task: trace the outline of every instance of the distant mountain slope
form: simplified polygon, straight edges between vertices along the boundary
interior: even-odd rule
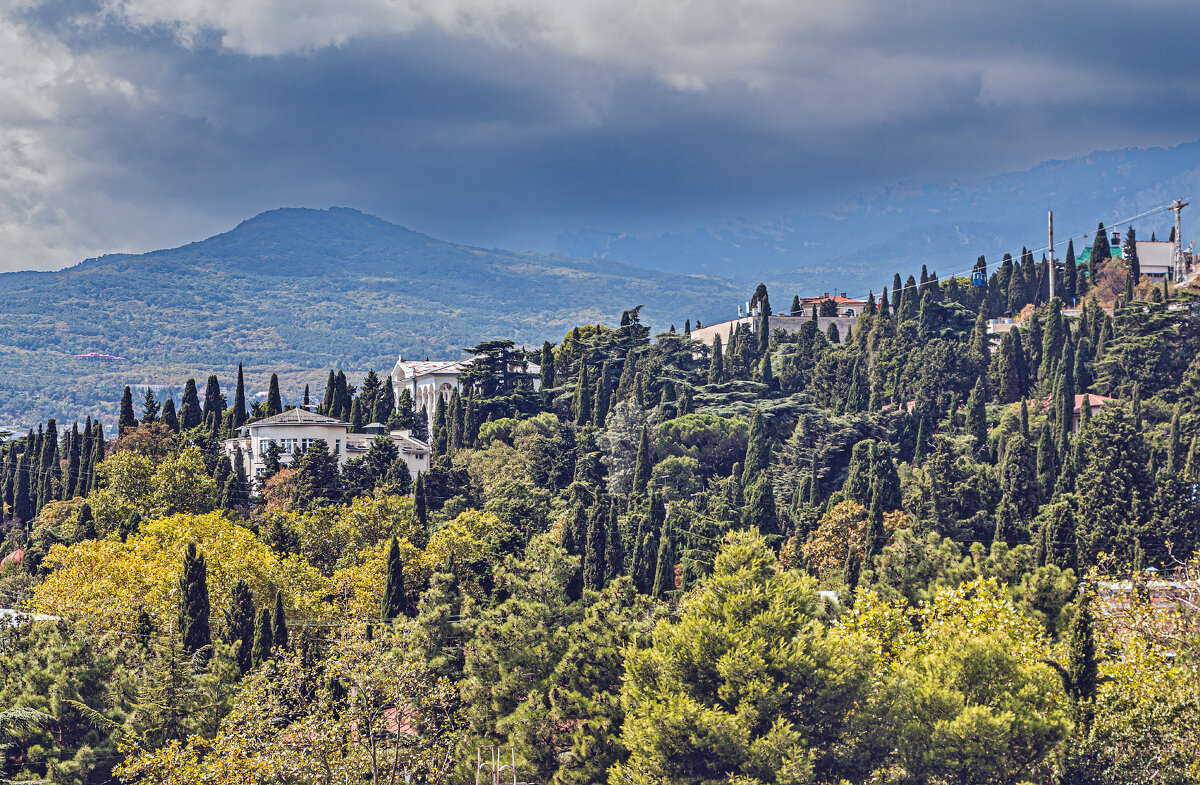
[[[1094,231],[1098,221],[1135,215],[1180,196],[1200,197],[1200,141],[1172,147],[1107,151],[1062,161],[1048,161],[1030,169],[965,183],[936,183],[919,186],[900,185],[819,214],[799,214],[771,219],[742,219],[704,227],[691,232],[647,237],[589,231],[564,234],[559,239],[559,251],[572,256],[616,259],[663,270],[778,280],[805,291],[877,288],[897,270],[912,271],[924,263],[944,274],[969,269],[978,255],[1017,254],[1022,246],[1041,247],[1046,241],[1046,210],[1055,210],[1058,240],[1077,231]],[[1166,213],[1138,222],[1137,228],[1147,239],[1153,230],[1165,235],[1171,219]],[[1184,238],[1196,236],[1188,228],[1200,214],[1200,206],[1184,212]]]
[[[264,213],[221,235],[177,248],[138,255],[112,255],[90,260],[58,272],[0,273],[0,421],[27,421],[56,413],[113,412],[123,384],[150,381],[178,383],[187,376],[217,372],[228,380],[239,361],[246,363],[252,386],[263,386],[271,370],[284,373],[286,395],[298,396],[305,381],[320,383],[330,365],[359,372],[370,366],[389,369],[397,353],[451,358],[482,339],[504,337],[532,344],[558,339],[574,324],[598,321],[613,323],[624,308],[646,304],[645,318],[659,328],[724,311],[746,294],[725,280],[663,273],[607,260],[584,260],[474,248],[440,241],[354,210],[335,208],[327,210],[283,209]],[[129,358],[129,363],[100,364],[75,360],[74,355],[93,351]]]

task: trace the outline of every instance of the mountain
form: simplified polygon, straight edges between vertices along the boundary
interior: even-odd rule
[[[251,389],[264,389],[270,372],[280,372],[285,394],[297,400],[307,382],[320,396],[328,367],[344,367],[355,384],[368,367],[390,370],[397,354],[458,358],[463,348],[486,338],[508,338],[531,345],[560,338],[572,325],[590,322],[615,323],[624,308],[645,304],[644,319],[660,329],[696,316],[709,320],[746,295],[727,280],[649,270],[609,260],[571,258],[476,248],[445,242],[348,208],[326,210],[282,209],[263,213],[220,235],[177,248],[138,255],[107,255],[60,271],[0,273],[0,424],[31,422],[49,416],[113,415],[124,384],[180,384],[190,375],[202,380],[211,371],[229,383],[239,361],[245,363]],[[127,362],[97,363],[74,358],[90,351],[127,358]]]
[[[1047,242],[1047,209],[1055,210],[1056,240],[1064,245],[1069,235],[1095,232],[1098,220],[1112,226],[1114,220],[1137,215],[1178,197],[1200,195],[1200,145],[1200,140],[1172,147],[1107,151],[1065,160],[1048,161],[1027,170],[962,183],[946,182],[914,186],[897,186],[820,213],[805,213],[773,218],[743,219],[702,227],[690,232],[641,237],[620,233],[582,231],[561,235],[557,250],[570,256],[614,259],[667,271],[702,273],[775,281],[785,288],[808,292],[846,288],[861,293],[890,281],[893,271],[911,272],[926,264],[942,276],[969,270],[980,253],[996,263],[1005,251],[1017,256],[1022,246],[1041,249]],[[1135,222],[1139,235],[1148,239],[1152,230],[1165,239],[1172,219],[1170,213],[1161,212]],[[1183,211],[1186,240],[1189,212]]]

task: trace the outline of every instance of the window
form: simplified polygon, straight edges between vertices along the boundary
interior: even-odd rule
[[[335,448],[334,453],[337,455],[341,455],[341,444],[340,439],[335,441]]]
[[[314,440],[313,438],[305,438],[300,440],[301,444],[301,448],[304,453],[310,450],[313,444]]]
[[[290,454],[294,454],[296,449],[297,440],[293,438],[285,438],[279,440],[280,445],[284,452]]]
[[[267,452],[274,440],[268,438],[264,438],[259,440],[259,455],[263,455]]]

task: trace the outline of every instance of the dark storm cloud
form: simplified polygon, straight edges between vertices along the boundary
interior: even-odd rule
[[[1200,61],[1195,34],[1200,15],[1191,3],[950,3],[747,4],[580,2],[571,13],[535,0],[513,3],[503,14],[468,0],[439,4],[357,2],[196,6],[186,18],[172,3],[132,0],[107,4],[103,15],[87,4],[41,4],[6,20],[29,51],[59,65],[50,84],[29,84],[56,102],[11,121],[40,143],[26,154],[43,156],[45,177],[0,184],[0,229],[33,250],[42,235],[73,238],[37,262],[64,263],[63,254],[150,247],[215,232],[257,211],[283,205],[352,205],[428,232],[478,244],[548,247],[557,231],[584,226],[652,232],[741,215],[820,207],[893,183],[978,175],[1110,147],[1172,143],[1196,137],[1200,115]],[[27,189],[19,202],[2,190]]]

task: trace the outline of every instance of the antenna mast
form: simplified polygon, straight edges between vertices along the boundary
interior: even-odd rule
[[[1055,297],[1055,266],[1054,249],[1055,245],[1054,240],[1054,224],[1053,211],[1051,210],[1048,214],[1049,244],[1049,261],[1048,265],[1049,281],[1049,299],[1052,301]]]
[[[1175,271],[1175,278],[1176,282],[1182,282],[1186,274],[1185,269],[1184,255],[1182,250],[1181,223],[1180,215],[1182,208],[1190,204],[1179,199],[1173,201],[1171,208],[1174,212],[1174,240],[1173,259]]]

